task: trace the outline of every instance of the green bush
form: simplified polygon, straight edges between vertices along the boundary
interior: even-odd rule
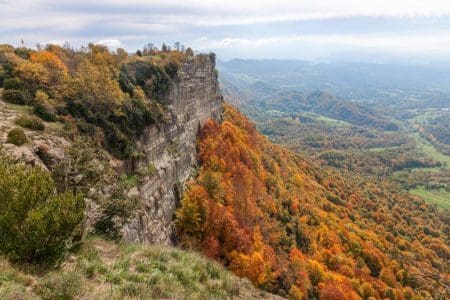
[[[123,91],[128,92],[131,96],[134,86],[140,86],[145,92],[150,99],[154,99],[161,101],[165,98],[170,86],[170,78],[163,67],[155,65],[150,62],[140,61],[135,61],[122,66],[120,74],[119,83]],[[172,65],[168,68],[170,72],[175,72]]]
[[[151,176],[155,175],[157,171],[157,169],[153,163],[150,163],[147,167],[145,171],[146,171],[146,175]]]
[[[6,78],[8,79],[4,79],[4,86],[5,90],[21,90],[23,86],[22,82],[19,79],[15,78]]]
[[[3,99],[7,102],[14,104],[23,105],[27,104],[29,102],[29,98],[27,94],[23,91],[19,90],[4,90],[3,93]]]
[[[84,119],[85,122],[102,129],[104,134],[104,147],[119,159],[125,159],[130,157],[135,151],[136,145],[136,140],[142,133],[147,126],[154,123],[160,116],[160,112],[157,106],[147,103],[140,99],[132,98],[125,101],[119,105],[111,104],[109,109],[103,109],[102,107],[88,104],[85,100],[74,100],[68,99],[66,107],[59,113],[64,114],[69,114],[78,119]],[[88,133],[93,131],[94,127],[89,128],[81,121],[79,127],[80,131]]]
[[[36,287],[36,292],[44,299],[74,299],[78,295],[82,293],[84,284],[83,283],[83,279],[81,275],[73,272],[63,273],[59,273],[55,272],[47,275],[40,281]]]
[[[101,218],[94,226],[96,234],[97,233],[112,239],[119,239],[121,234],[120,231],[121,228],[126,222],[136,209],[138,202],[137,198],[130,199],[116,194],[115,196],[101,204]]]
[[[85,120],[81,120],[77,122],[77,127],[80,132],[86,134],[90,136],[95,136],[96,134],[96,127],[93,125],[84,121]]]
[[[23,130],[19,128],[15,128],[11,130],[10,130],[7,136],[7,141],[5,142],[13,144],[17,146],[23,145],[23,144],[27,143],[27,138]]]
[[[4,86],[5,75],[2,67],[0,65],[0,88],[3,88]]]
[[[7,61],[2,53],[1,44],[0,46],[0,87],[4,87],[5,82],[7,79],[12,77],[12,67],[10,63],[6,62]]]
[[[6,256],[13,261],[37,263],[53,263],[59,260],[64,254],[73,237],[74,232],[78,229],[83,217],[84,209],[84,201],[82,195],[75,195],[71,192],[55,193],[55,185],[49,173],[37,167],[33,168],[11,163],[5,158],[0,157],[0,253]]]
[[[24,59],[29,59],[32,52],[36,52],[34,50],[26,48],[27,47],[19,47],[14,49],[14,53]]]
[[[32,111],[38,116],[44,120],[48,122],[55,122],[57,119],[57,115],[52,111],[53,109],[46,105],[41,103],[35,103],[33,106],[34,110]]]
[[[165,72],[172,78],[177,74],[179,67],[177,63],[173,61],[169,61],[164,67]]]
[[[18,117],[15,121],[15,125],[16,124],[22,127],[30,129],[30,130],[41,131],[45,129],[45,125],[42,121],[42,120],[37,117],[33,116],[20,116],[22,117]]]
[[[51,106],[49,96],[44,92],[40,90],[36,92],[34,101],[33,105],[35,114],[44,120],[49,122],[53,122],[57,120],[56,110]]]

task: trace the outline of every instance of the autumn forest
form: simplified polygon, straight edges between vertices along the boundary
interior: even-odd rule
[[[324,93],[285,92],[255,101],[271,89],[260,82],[243,92],[231,84],[215,68],[215,54],[198,54],[178,43],[172,47],[147,47],[134,53],[94,44],[79,49],[49,45],[37,50],[0,44],[1,129],[0,168],[0,223],[0,298],[13,299],[32,295],[44,299],[71,299],[109,297],[132,299],[182,298],[188,294],[193,299],[226,298],[248,299],[280,296],[291,299],[388,299],[393,300],[446,299],[449,283],[449,213],[444,204],[438,207],[414,192],[448,194],[448,170],[445,162],[448,152],[448,120],[445,112],[429,111],[433,117],[424,122],[411,121],[407,127],[389,114],[382,115],[377,110]],[[162,246],[153,246],[142,232],[168,232]],[[440,155],[432,157],[419,151],[413,137]],[[169,218],[167,224],[158,223],[149,216]],[[219,79],[225,98],[222,103]]]
[[[272,144],[256,130],[253,124],[234,108],[227,104],[222,125],[210,121],[202,130],[199,143],[199,155],[201,166],[198,176],[188,187],[177,213],[177,222],[181,237],[181,245],[200,249],[208,256],[220,261],[237,274],[249,278],[255,285],[270,291],[297,299],[309,298],[332,299],[386,298],[391,299],[420,299],[419,295],[437,295],[448,283],[448,215],[418,199],[408,195],[386,181],[370,181],[347,173],[341,174],[331,169],[321,168],[283,148]]]

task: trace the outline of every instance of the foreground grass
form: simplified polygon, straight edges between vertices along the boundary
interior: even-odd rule
[[[426,201],[432,204],[436,204],[439,207],[445,209],[450,210],[450,192],[448,192],[443,189],[438,190],[434,189],[430,190],[420,187],[415,189],[410,190],[410,194],[411,193],[422,198]]]
[[[4,259],[0,258],[0,299],[231,299],[259,299],[273,296],[257,290],[246,280],[240,279],[223,269],[220,265],[203,257],[198,254],[173,248],[154,246],[132,245],[119,245],[97,238],[90,238],[84,244],[80,250],[68,258],[61,268],[46,272],[38,272],[35,268],[31,268],[33,272],[26,271],[28,267],[12,265]]]

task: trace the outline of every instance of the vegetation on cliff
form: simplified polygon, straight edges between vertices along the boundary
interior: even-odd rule
[[[448,216],[422,201],[401,192],[391,182],[345,174],[345,178],[333,169],[318,169],[300,157],[281,147],[272,144],[257,132],[254,126],[243,115],[227,105],[222,125],[211,121],[204,126],[199,139],[199,155],[201,166],[197,177],[189,186],[183,197],[176,217],[182,246],[200,249],[207,255],[221,262],[237,274],[248,278],[258,287],[297,299],[309,298],[332,299],[386,298],[393,299],[418,299],[432,295],[436,297],[442,296],[448,283],[448,260],[450,253],[448,242]]]
[[[111,53],[105,46],[91,44],[86,48],[78,50],[51,45],[37,51],[24,48],[16,48],[6,45],[0,45],[0,87],[4,87],[3,99],[11,103],[32,106],[35,114],[46,121],[62,121],[72,134],[85,134],[102,145],[118,158],[128,158],[136,155],[135,143],[145,127],[159,120],[164,102],[171,80],[176,74],[180,63],[188,54],[178,51],[155,52],[150,56],[130,55],[121,49]]]

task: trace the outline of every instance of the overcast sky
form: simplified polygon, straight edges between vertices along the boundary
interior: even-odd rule
[[[375,60],[388,57],[419,61],[450,59],[450,0],[294,0],[290,1],[242,0],[203,1],[199,0],[58,0],[0,0],[0,43],[19,45],[22,39],[29,48],[38,43],[62,43],[66,41],[76,46],[90,42],[102,43],[113,48],[120,47],[133,51],[149,42],[159,44],[164,41],[170,44],[177,41],[201,51],[214,51],[222,60],[236,57],[249,58],[290,58],[315,60],[332,59],[368,59]]]

